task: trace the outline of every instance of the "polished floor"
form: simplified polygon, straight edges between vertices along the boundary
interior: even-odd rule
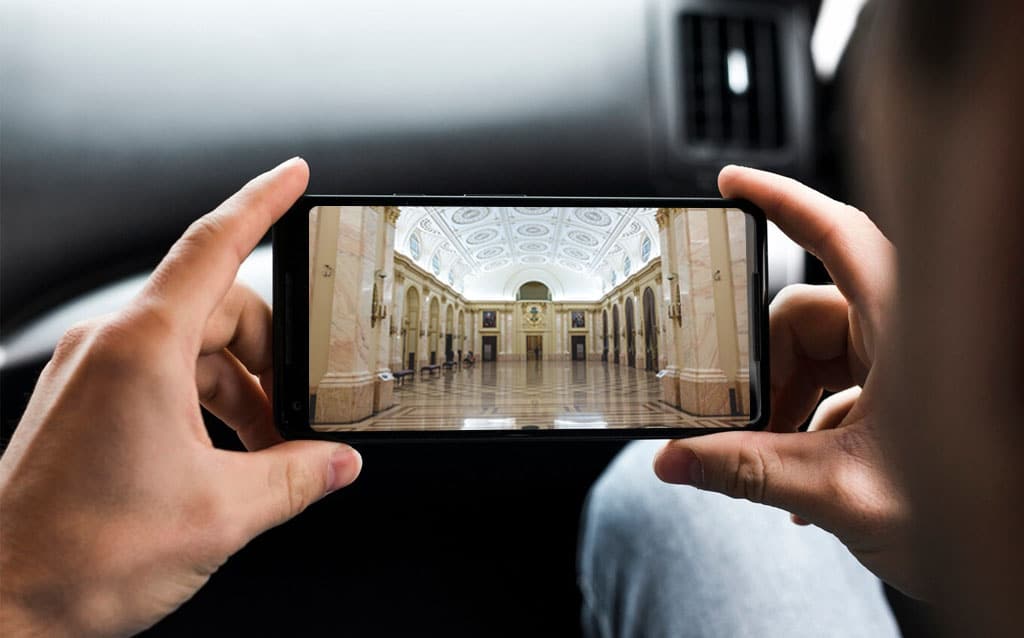
[[[661,401],[660,381],[653,372],[603,362],[526,362],[481,363],[428,376],[416,375],[416,379],[395,387],[396,406],[357,423],[343,424],[313,424],[320,431],[403,430],[425,431],[440,430],[581,429],[628,428],[718,428],[743,426],[747,419],[728,417],[695,417]]]

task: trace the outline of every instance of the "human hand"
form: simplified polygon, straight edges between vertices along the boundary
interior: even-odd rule
[[[350,484],[362,469],[359,454],[346,445],[311,441],[283,442],[273,426],[271,407],[271,313],[260,297],[234,281],[240,263],[272,225],[306,189],[309,167],[297,157],[252,180],[214,211],[195,222],[175,244],[132,303],[121,312],[71,329],[62,339],[40,379],[0,465],[0,625],[8,635],[123,635],[148,627],[189,599],[224,561],[256,535],[291,518],[325,494]],[[205,431],[200,403],[235,429],[250,453],[214,449]]]
[[[909,594],[920,593],[909,568],[907,502],[895,483],[877,430],[880,410],[879,384],[886,375],[887,340],[896,273],[894,247],[861,211],[835,201],[788,178],[752,169],[728,166],[718,175],[722,196],[748,199],[757,205],[790,237],[824,262],[836,286],[793,285],[782,290],[770,307],[771,418],[766,432],[731,432],[668,442],[653,464],[658,477],[668,482],[685,484],[789,510],[797,524],[815,524],[835,534],[873,573]],[[815,409],[824,389],[837,392]],[[796,430],[814,412],[808,432]]]

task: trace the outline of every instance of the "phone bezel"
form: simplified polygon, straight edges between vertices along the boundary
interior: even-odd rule
[[[762,430],[766,427],[770,413],[768,329],[767,225],[764,213],[749,201],[737,199],[654,197],[591,197],[386,195],[303,195],[272,228],[273,262],[273,388],[273,412],[278,431],[287,439],[321,439],[357,443],[368,442],[540,440],[616,440],[682,438],[728,431]],[[476,430],[410,431],[406,430],[319,432],[310,425],[308,415],[308,212],[316,206],[520,206],[642,208],[737,208],[754,219],[754,278],[748,295],[752,312],[750,324],[753,329],[750,403],[758,408],[757,417],[744,426],[725,428],[671,428],[663,427],[584,429]]]

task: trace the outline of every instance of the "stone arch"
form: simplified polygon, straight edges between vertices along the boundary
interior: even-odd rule
[[[517,290],[516,296],[516,300],[529,300],[550,301],[552,298],[550,287],[540,281],[532,280],[522,283]]]
[[[522,284],[531,281],[536,281],[542,283],[548,287],[552,295],[552,299],[559,299],[565,297],[565,287],[561,281],[549,270],[536,268],[518,270],[509,276],[505,283],[502,293],[505,298],[514,299],[518,290]]]

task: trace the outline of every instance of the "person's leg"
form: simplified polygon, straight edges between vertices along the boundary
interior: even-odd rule
[[[583,599],[583,624],[588,635],[595,638],[681,636],[866,636],[874,638],[900,635],[878,579],[865,569],[834,536],[816,527],[793,525],[785,512],[689,487],[664,484],[652,472],[653,457],[663,442],[647,441],[628,445],[593,486],[583,515],[579,554],[579,581]]]

